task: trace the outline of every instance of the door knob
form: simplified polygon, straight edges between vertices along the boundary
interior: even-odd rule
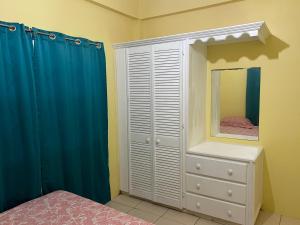
[[[200,187],[200,183],[199,182],[196,186],[196,187],[199,191]]]
[[[233,170],[232,169],[228,169],[228,171],[227,171],[229,176],[232,176],[233,174]]]
[[[227,215],[228,213],[228,217],[232,217],[232,211],[230,210],[228,210]]]
[[[148,138],[150,137],[146,138],[146,143],[149,144],[150,142],[150,138]]]
[[[201,205],[200,204],[198,201],[196,204],[197,209],[198,208],[199,209]]]
[[[157,145],[161,144],[160,143],[160,139],[157,139],[156,142]]]
[[[196,164],[196,169],[199,170],[201,169],[201,164],[199,163]]]

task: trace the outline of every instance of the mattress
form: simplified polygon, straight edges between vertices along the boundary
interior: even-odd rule
[[[65,191],[56,191],[18,206],[0,214],[0,225],[150,225],[152,224],[118,211],[107,206],[95,202]]]
[[[259,132],[259,129],[256,125],[255,127],[251,129],[238,127],[226,126],[220,126],[220,131],[221,133],[230,134],[244,135],[251,136],[258,136]]]

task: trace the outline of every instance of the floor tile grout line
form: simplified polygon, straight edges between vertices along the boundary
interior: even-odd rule
[[[131,208],[135,208],[135,207],[127,205],[128,204],[122,203],[117,201],[111,200],[111,202],[119,204],[123,206],[130,207]]]
[[[125,206],[131,208],[128,212],[129,212],[135,209],[141,211],[145,213],[149,213],[153,215],[158,215],[156,214],[151,212],[145,211],[141,209],[137,208],[137,206],[144,202],[147,202],[152,204],[156,206],[161,206],[148,201],[140,200],[140,202],[139,202],[134,206],[130,206],[123,203],[122,203],[115,201],[111,200],[114,202],[118,204],[122,204],[120,205]],[[170,210],[172,209],[167,207],[162,206],[160,207],[164,207],[166,210],[163,214],[158,217],[153,223],[157,222],[160,219]],[[194,224],[194,225],[199,221],[200,217],[196,216],[197,218],[197,219]],[[183,213],[185,213],[181,211],[174,209],[179,212]],[[172,219],[171,221],[173,221]],[[174,222],[176,222],[175,220]]]
[[[160,216],[155,222],[156,222],[160,219],[165,215],[166,215],[168,211],[173,210],[177,211],[177,212],[189,215],[194,216],[194,215],[189,214],[185,212],[179,210],[166,207],[165,208],[167,209],[165,213]],[[165,218],[166,220],[178,223],[178,224],[180,223],[181,225],[185,225],[181,223],[181,222],[171,218]],[[196,224],[200,218],[201,217],[195,216],[197,218],[193,224],[193,225],[197,225]]]
[[[140,201],[140,202],[135,205],[134,208],[137,209],[139,208],[135,208],[143,202],[145,201],[141,200]]]
[[[136,207],[144,202],[146,202],[152,204],[156,206],[164,207],[167,210],[161,215],[153,222],[154,224],[166,214],[171,208],[166,207],[158,205],[154,203],[148,201],[142,200],[139,202],[134,206],[130,206],[120,202],[111,200],[112,201],[115,203],[119,204],[127,207],[131,209],[127,212],[127,213],[135,209],[145,213],[149,213],[153,215],[157,216],[157,214],[144,210],[138,208]],[[213,221],[215,220],[212,219],[208,220],[220,225],[224,225],[224,224],[218,221]],[[196,225],[199,220],[203,219],[205,219],[198,216],[195,217],[199,218],[195,221],[194,225]],[[176,211],[181,212],[181,211],[175,209]],[[183,211],[182,213],[184,213]],[[189,215],[191,215],[190,213]],[[205,220],[207,220],[206,218]],[[171,221],[173,221],[172,219]],[[174,222],[176,222],[175,220]]]
[[[281,225],[282,217],[282,215],[280,215],[279,224],[277,225]]]
[[[157,216],[157,214],[147,211],[137,208],[137,206],[141,204],[142,202],[146,202],[150,203],[154,205],[157,205],[150,202],[141,200],[141,201],[134,206],[130,211],[134,209],[138,210],[142,212],[151,214],[155,216]],[[165,206],[166,210],[166,211],[156,219],[153,223],[157,222],[162,216],[166,214],[166,213],[169,209],[166,207]]]
[[[131,208],[127,213],[127,214],[133,210],[136,208]]]
[[[157,218],[154,222],[155,223],[166,214],[169,209],[167,208],[165,209],[167,209],[161,216]]]
[[[194,225],[196,225],[201,218],[199,216],[198,218],[195,222]]]
[[[145,213],[150,213],[150,214],[158,216],[158,218],[154,220],[154,224],[159,221],[162,217],[166,215],[168,211],[173,210],[183,213],[185,212],[175,209],[169,208],[166,206],[162,206],[149,201],[139,199],[135,199],[139,201],[134,205],[129,205],[123,202],[116,201],[113,199],[112,198],[110,202],[129,208],[129,211],[124,213],[128,213],[127,214],[131,211],[135,209],[141,211]],[[162,207],[166,209],[164,213],[160,215],[144,210],[137,208],[141,203],[146,202],[153,204],[153,205]],[[217,221],[211,218],[210,219],[204,218],[201,217],[201,216],[197,216],[195,215],[197,218],[193,224],[195,225],[201,221],[202,219],[210,221],[220,225],[224,225],[227,223],[222,223],[221,221]],[[282,225],[283,217],[283,215],[279,215],[279,221],[277,225]],[[179,222],[179,221],[174,220],[170,219],[170,221]],[[193,214],[186,213],[187,214],[189,215],[194,215]],[[168,219],[167,217],[166,219]]]

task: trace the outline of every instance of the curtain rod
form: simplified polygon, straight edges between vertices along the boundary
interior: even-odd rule
[[[49,37],[49,39],[54,40],[56,39],[56,35],[54,33],[50,33],[42,32],[39,31],[35,33],[38,33],[36,34],[44,35]],[[12,25],[1,24],[0,22],[0,26],[8,28],[8,30],[12,32],[16,31],[16,26]],[[76,44],[79,45],[81,44],[81,40],[79,39],[67,38],[66,36],[65,40],[72,41]],[[89,42],[90,45],[94,45],[98,48],[102,48],[101,43],[97,42]],[[33,32],[31,28],[26,28],[25,31],[28,32]]]

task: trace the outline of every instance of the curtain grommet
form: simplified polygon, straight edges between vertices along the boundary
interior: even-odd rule
[[[8,27],[8,30],[12,32],[16,31],[16,26],[11,25],[11,26]]]
[[[51,40],[55,40],[56,39],[56,35],[52,33],[50,35],[49,33],[49,37]]]
[[[96,48],[101,49],[102,47],[101,43],[98,43],[96,46]]]
[[[81,44],[81,40],[80,39],[76,39],[74,40],[75,44],[80,45]]]

